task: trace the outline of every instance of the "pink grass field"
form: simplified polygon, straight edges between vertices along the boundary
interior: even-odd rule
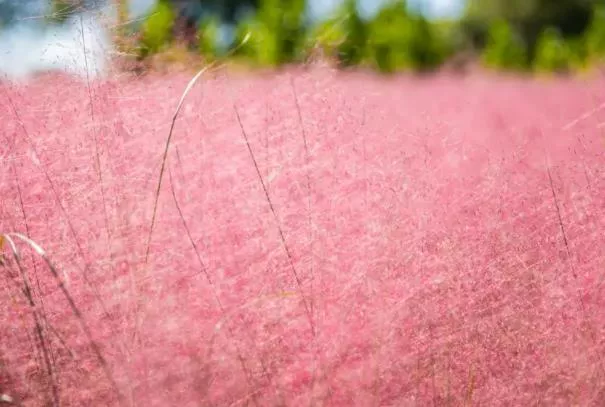
[[[0,291],[0,393],[25,406],[590,406],[605,406],[605,82],[602,78],[537,80],[487,75],[379,78],[363,73],[341,73],[321,68],[285,71],[271,75],[220,73],[202,78],[191,90],[176,122],[161,187],[148,261],[145,257],[162,157],[174,111],[191,74],[153,75],[137,80],[115,78],[87,83],[56,75],[42,76],[28,83],[0,83],[0,231],[25,233],[45,249],[79,314],[72,308],[43,259],[16,238],[23,270],[19,269],[5,238]],[[234,102],[259,169],[258,174],[237,119]]]

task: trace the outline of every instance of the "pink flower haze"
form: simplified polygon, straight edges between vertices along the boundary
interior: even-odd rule
[[[19,255],[17,259],[4,238],[0,304],[0,394],[24,406],[570,406],[603,406],[605,399],[605,83],[602,78],[540,80],[487,75],[378,78],[366,73],[340,73],[324,68],[290,69],[271,74],[216,73],[202,77],[190,91],[175,123],[158,197],[157,216],[146,255],[163,154],[175,109],[191,75],[184,73],[80,82],[61,75],[42,76],[26,83],[0,82],[0,232],[25,234],[42,247],[56,269],[57,277],[32,248],[12,234]]]

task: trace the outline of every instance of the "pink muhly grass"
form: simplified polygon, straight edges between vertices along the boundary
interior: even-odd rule
[[[0,162],[0,232],[4,233],[0,342],[0,394],[27,405],[336,405],[601,405],[605,400],[604,374],[605,334],[605,194],[604,83],[601,79],[545,81],[481,76],[381,79],[366,74],[291,70],[270,76],[218,74],[200,78],[183,101],[168,149],[163,182],[155,192],[173,115],[190,77],[152,75],[136,81],[117,79],[82,83],[54,74],[23,84],[0,83]],[[17,263],[7,239],[13,231],[31,238],[30,245],[13,238],[20,252]],[[155,227],[149,239],[156,198]]]

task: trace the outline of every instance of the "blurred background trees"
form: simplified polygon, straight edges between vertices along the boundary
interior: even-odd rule
[[[490,61],[500,60],[501,64],[495,63],[503,68],[510,68],[511,47],[500,47],[501,57],[495,57],[494,41],[501,45],[507,36],[523,49],[529,63],[538,70],[550,70],[563,71],[575,66],[583,65],[582,59],[588,57],[583,49],[588,38],[588,32],[599,7],[599,0],[467,0],[466,12],[461,21],[461,26],[475,47],[484,48],[488,42],[487,49],[491,56]],[[523,64],[520,50],[516,50],[520,62],[512,65],[516,68]],[[494,34],[501,36],[500,40],[494,40]]]
[[[502,68],[510,70],[525,70],[528,66],[527,45],[524,39],[511,23],[503,19],[499,19],[494,21],[490,24],[486,35],[485,44],[483,48],[482,59],[486,66],[494,68]]]
[[[229,47],[236,47],[246,34],[251,34],[250,39],[244,46],[238,49],[237,55],[255,64],[273,66],[304,61],[317,52],[334,61],[341,67],[364,65],[373,67],[385,73],[395,72],[399,70],[428,70],[436,68],[451,52],[453,48],[440,27],[417,12],[410,12],[405,0],[394,0],[386,3],[377,14],[368,19],[363,16],[356,0],[343,0],[335,12],[318,21],[309,18],[307,1],[303,0],[233,0],[226,2],[207,0],[194,0],[201,6],[195,16],[188,15],[184,6],[186,1],[171,0],[176,20],[195,19],[199,27],[197,34],[200,51],[210,59],[218,58],[217,48],[208,41],[218,41],[221,34],[220,26],[232,28],[234,32]],[[164,46],[168,46],[172,40],[182,38],[182,34],[175,33],[174,36],[156,35],[154,41],[162,39],[162,43],[150,47],[147,40],[143,40],[146,50],[157,52]],[[143,39],[151,37],[148,23],[143,28]],[[214,16],[214,24],[206,25],[209,13]],[[160,10],[155,10],[147,19],[153,22],[159,18],[153,15]]]
[[[401,0],[381,1],[382,8],[370,16],[362,14],[357,0],[340,0],[340,6],[331,14],[317,20],[310,17],[308,0],[156,0],[142,23],[128,20],[129,5],[138,0],[50,0],[50,18],[58,24],[85,7],[102,7],[112,3],[117,13],[119,38],[136,34],[136,47],[141,58],[163,51],[178,43],[185,43],[191,51],[199,53],[208,60],[222,58],[249,33],[251,39],[232,56],[260,65],[276,66],[304,61],[318,54],[342,66],[368,66],[388,74],[402,70],[415,71],[431,71],[458,54],[476,55],[476,61],[491,69],[544,72],[567,72],[584,69],[605,62],[605,5],[603,0],[457,0],[463,3],[462,14],[448,18],[433,19],[424,14],[421,0]],[[37,0],[0,1],[0,27],[8,25],[19,8]]]

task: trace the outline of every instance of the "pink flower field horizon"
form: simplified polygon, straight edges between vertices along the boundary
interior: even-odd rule
[[[0,307],[0,396],[19,406],[605,406],[605,83],[603,78],[542,80],[488,75],[379,78],[365,73],[342,73],[320,68],[307,70],[292,69],[270,75],[218,73],[200,79],[191,89],[175,122],[158,195],[157,188],[172,117],[191,75],[151,75],[137,80],[115,78],[85,82],[56,74],[22,83],[0,82],[0,233],[4,233]],[[16,234],[26,235],[43,248],[54,269]],[[156,196],[157,212],[148,247]]]

